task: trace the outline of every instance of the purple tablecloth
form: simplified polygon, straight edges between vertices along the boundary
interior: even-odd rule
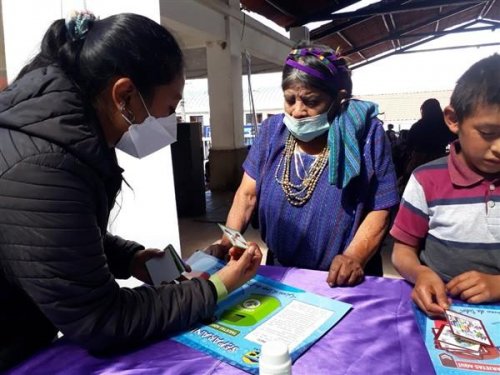
[[[329,288],[325,281],[327,273],[300,269],[263,266],[258,273],[305,290],[352,304],[353,308],[344,319],[340,322],[293,364],[293,374],[361,374],[366,375],[385,374],[434,374],[433,369],[413,316],[409,300],[410,286],[402,280],[368,277],[362,284],[352,288]],[[166,339],[130,353],[108,358],[98,358],[91,356],[84,350],[74,345],[61,340],[36,355],[10,372],[10,374],[168,374],[176,375],[187,374],[244,374],[244,372],[205,354],[173,341]]]

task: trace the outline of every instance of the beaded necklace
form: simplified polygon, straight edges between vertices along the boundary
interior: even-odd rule
[[[290,133],[285,143],[285,147],[275,172],[275,178],[282,188],[289,203],[295,206],[302,206],[309,200],[318,182],[320,177],[328,162],[329,149],[327,144],[309,168],[309,170],[305,171],[305,175],[303,179],[298,176],[301,181],[298,185],[292,183],[291,180],[290,171],[296,145],[296,140]],[[282,168],[281,177],[280,175],[280,171]]]

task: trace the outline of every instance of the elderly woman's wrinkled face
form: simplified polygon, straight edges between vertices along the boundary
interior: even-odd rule
[[[304,118],[318,115],[329,110],[332,115],[335,112],[336,106],[331,104],[334,102],[334,98],[325,92],[305,85],[303,83],[297,82],[284,90],[284,111],[294,118]]]

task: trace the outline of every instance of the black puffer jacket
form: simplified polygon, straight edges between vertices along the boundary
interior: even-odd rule
[[[131,258],[142,246],[107,233],[108,216],[121,182],[121,173],[113,150],[107,147],[98,125],[84,109],[78,90],[57,67],[50,66],[30,72],[0,94],[0,369],[8,367],[29,355],[35,350],[51,342],[59,330],[67,337],[94,351],[100,351],[130,346],[149,338],[185,328],[199,320],[210,317],[215,308],[215,289],[207,280],[195,280],[178,285],[155,288],[145,286],[134,289],[120,288],[114,278],[128,278]]]

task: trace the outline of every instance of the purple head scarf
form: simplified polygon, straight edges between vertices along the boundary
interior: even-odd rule
[[[324,50],[317,48],[310,47],[306,48],[295,49],[290,52],[286,59],[285,64],[294,68],[302,71],[319,79],[330,80],[334,80],[339,71],[347,71],[347,67],[339,64],[340,56],[333,52]],[[310,66],[304,64],[300,59],[306,56],[315,56],[327,69],[331,73],[327,75]]]

